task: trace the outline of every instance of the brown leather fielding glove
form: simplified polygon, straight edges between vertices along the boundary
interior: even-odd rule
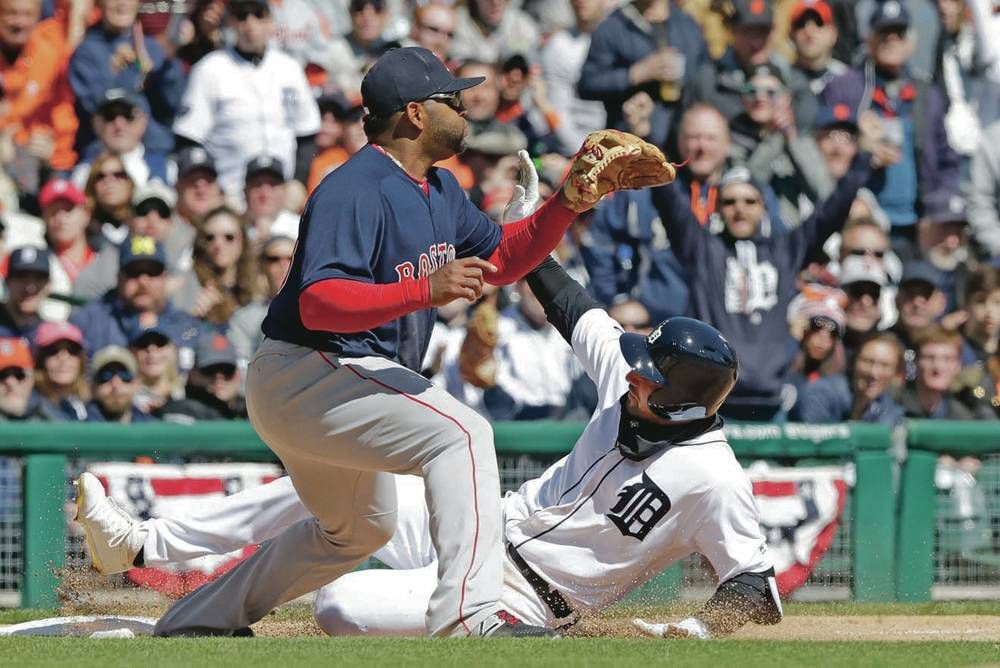
[[[608,129],[594,132],[587,137],[574,159],[562,188],[562,194],[569,208],[579,213],[591,209],[606,193],[626,189],[638,189],[672,182],[676,176],[676,171],[658,148],[636,136],[622,131]]]
[[[498,342],[499,314],[495,305],[489,301],[483,301],[477,307],[467,325],[467,333],[459,353],[459,371],[462,379],[474,386],[485,389],[493,387],[496,382],[497,364],[493,353]]]

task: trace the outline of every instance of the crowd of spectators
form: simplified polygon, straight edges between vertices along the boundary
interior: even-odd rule
[[[663,318],[689,314],[719,327],[742,357],[740,380],[722,414],[738,420],[828,422],[859,420],[892,424],[905,417],[997,420],[1000,408],[1000,2],[993,0],[0,0],[0,200],[3,300],[0,310],[0,420],[129,422],[246,419],[242,376],[262,336],[259,326],[289,267],[307,194],[366,143],[359,87],[367,67],[389,49],[418,45],[430,49],[460,76],[486,76],[485,83],[462,93],[470,130],[466,152],[446,162],[475,204],[498,222],[516,187],[518,150],[527,149],[537,169],[543,198],[558,189],[569,160],[588,132],[610,126],[635,133],[662,147],[681,168],[671,186],[615,194],[576,221],[555,254],[628,331],[647,333]],[[441,308],[422,372],[492,419],[586,419],[595,401],[594,388],[523,282],[488,292],[478,304],[455,302]]]

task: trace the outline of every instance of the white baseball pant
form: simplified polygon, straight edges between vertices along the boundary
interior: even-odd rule
[[[320,587],[352,570],[391,538],[396,528],[396,489],[391,473],[422,475],[425,481],[430,535],[438,555],[437,583],[426,610],[426,631],[432,635],[475,635],[479,624],[500,609],[503,554],[500,532],[500,487],[491,427],[483,418],[416,373],[381,357],[341,358],[284,342],[265,340],[248,368],[247,405],[254,429],[282,461],[304,506],[314,516],[291,526],[234,569],[175,603],[157,623],[156,635],[170,635],[232,630],[253,624],[277,606]]]
[[[320,589],[315,600],[315,615],[318,625],[329,635],[417,636],[425,634],[425,614],[437,581],[437,557],[430,535],[423,480],[417,476],[394,476],[399,506],[396,531],[391,540],[372,555],[391,569],[375,569],[351,572]],[[145,566],[157,567],[205,556],[235,551],[277,535],[293,524],[311,516],[299,499],[288,477],[215,500],[196,515],[182,518],[156,518],[141,523],[139,529],[146,532],[143,549]],[[505,609],[528,623],[556,627],[563,622],[554,618],[513,565],[505,557],[502,602]]]

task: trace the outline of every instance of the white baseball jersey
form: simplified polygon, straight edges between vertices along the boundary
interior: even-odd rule
[[[228,195],[242,201],[246,162],[261,155],[269,155],[281,161],[287,178],[293,177],[297,138],[315,134],[319,129],[320,115],[301,65],[285,53],[269,47],[257,66],[230,49],[220,49],[205,56],[192,70],[179,112],[173,127],[174,133],[200,143],[210,152],[215,161],[220,183]]]
[[[570,454],[505,498],[505,537],[533,568],[565,596],[572,609],[580,615],[606,606],[694,551],[707,557],[721,582],[743,572],[760,572],[771,568],[750,483],[720,429],[712,431],[638,461],[625,458],[615,446],[622,412],[619,400],[629,389],[625,377],[630,369],[619,350],[620,327],[602,310],[591,309],[578,321],[573,334],[573,349],[598,388],[601,403]]]

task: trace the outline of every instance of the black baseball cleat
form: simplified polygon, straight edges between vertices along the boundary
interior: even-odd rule
[[[500,611],[480,624],[481,636],[494,638],[507,637],[536,637],[556,639],[562,637],[558,633],[545,627],[535,626],[521,622],[519,618],[506,611]]]

